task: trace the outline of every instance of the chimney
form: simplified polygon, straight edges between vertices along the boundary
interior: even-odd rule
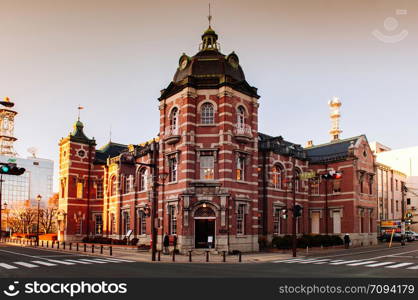
[[[306,144],[305,148],[309,148],[314,146],[313,141],[314,140],[308,140]]]

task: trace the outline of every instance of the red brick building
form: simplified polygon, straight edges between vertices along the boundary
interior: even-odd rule
[[[60,183],[61,239],[76,240],[88,235],[102,235],[122,239],[130,229],[132,236],[139,239],[138,244],[149,244],[151,228],[150,210],[154,199],[158,201],[155,222],[158,234],[157,247],[161,247],[163,235],[177,236],[179,250],[214,247],[218,250],[259,251],[259,237],[264,236],[271,240],[272,236],[291,233],[291,217],[285,220],[280,216],[282,208],[291,208],[293,195],[291,185],[293,173],[300,174],[313,170],[320,175],[330,170],[343,171],[343,179],[335,181],[296,180],[296,200],[303,208],[303,215],[297,219],[297,233],[350,233],[355,244],[376,242],[375,210],[376,196],[373,187],[374,159],[364,135],[305,149],[280,137],[272,137],[258,132],[258,118],[259,96],[256,89],[248,84],[236,53],[225,55],[220,52],[216,34],[210,27],[203,34],[199,52],[191,57],[184,54],[180,57],[179,66],[172,81],[159,97],[160,123],[159,137],[143,145],[123,145],[110,142],[102,148],[96,150],[96,142],[84,135],[82,122],[77,121],[73,133],[60,141]]]

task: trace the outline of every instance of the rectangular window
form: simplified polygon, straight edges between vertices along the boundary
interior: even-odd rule
[[[341,233],[341,216],[340,211],[333,211],[332,215],[333,219],[333,232],[337,234]]]
[[[245,233],[245,204],[238,204],[237,219],[237,234],[240,235],[244,235]]]
[[[213,180],[214,178],[214,156],[200,156],[200,179],[207,180]]]
[[[398,213],[399,209],[399,202],[400,201],[396,200],[396,210]]]
[[[411,199],[409,198],[407,198],[407,205],[411,205]]]
[[[103,224],[102,215],[100,214],[95,214],[95,234],[97,235],[101,235],[102,233],[102,228]]]
[[[273,223],[274,229],[273,227],[274,232],[272,232],[276,235],[279,235],[280,233],[280,213],[281,209],[279,208],[275,208],[274,210],[274,214]]]
[[[129,231],[130,227],[130,216],[128,211],[124,211],[123,214],[123,233],[125,236],[128,231]]]
[[[244,156],[240,156],[237,158],[236,173],[236,179],[241,181],[245,180],[245,158]]]
[[[96,198],[99,199],[103,199],[103,182],[101,181],[99,182],[97,182],[96,191]]]
[[[81,198],[79,199],[83,198],[83,183],[81,182],[77,182],[77,198]]]
[[[171,156],[170,158],[169,156],[169,162],[168,160],[169,168],[169,182],[176,182],[177,180],[177,159],[175,156]]]
[[[141,235],[145,235],[146,233],[146,215],[144,211],[143,210],[139,210],[138,212],[139,222],[138,234]]]
[[[116,214],[112,213],[110,215],[110,222],[111,226],[110,228],[111,234],[116,234],[116,220],[115,215]]]
[[[364,191],[363,182],[363,178],[360,182],[360,193],[363,193]]]
[[[174,205],[170,205],[168,206],[169,222],[169,233],[170,235],[174,235],[177,234],[177,222],[176,211],[175,213],[176,208]]]
[[[80,219],[76,222],[76,234],[81,235],[82,233],[82,229],[83,225],[82,227],[83,220],[81,219]]]
[[[320,212],[316,211],[311,213],[311,233],[314,234],[319,234],[320,232]]]
[[[398,190],[398,180],[395,180],[395,188],[397,192]]]

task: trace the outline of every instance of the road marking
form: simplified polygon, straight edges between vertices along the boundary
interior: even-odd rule
[[[77,263],[84,264],[92,264],[90,262],[86,262],[78,260],[67,259],[64,261]]]
[[[414,264],[412,263],[400,263],[395,265],[384,267],[386,268],[390,268],[395,269],[393,268],[398,268]]]
[[[90,262],[102,264],[107,263],[107,262],[100,261],[92,259],[80,259],[81,261],[85,261]]]
[[[330,265],[339,265],[352,263],[357,262],[358,262],[361,260],[352,260],[348,261],[344,261],[336,262],[331,262]]]
[[[396,263],[394,262],[382,262],[373,264],[369,265],[366,265],[366,267],[373,267],[371,268],[376,267],[392,264]]]
[[[293,260],[283,261],[285,263],[292,263],[300,261],[303,261],[305,259],[291,259]]]
[[[24,262],[14,262],[14,264],[20,265],[25,267],[32,268],[38,267],[40,266]]]
[[[362,265],[369,264],[377,262],[378,261],[364,261],[360,262],[351,264],[348,264],[348,266],[357,266]]]
[[[6,263],[0,263],[0,267],[2,267],[6,269],[17,269],[17,267],[10,265]]]
[[[410,267],[406,269],[413,270],[417,270],[418,269],[418,265],[411,267]]]
[[[135,262],[135,261],[123,259],[109,258],[104,258],[107,260],[112,260],[124,262]]]
[[[39,265],[52,266],[56,266],[56,264],[51,263],[43,261],[36,260],[38,261],[31,261],[34,263],[41,264]]]
[[[65,261],[61,261],[57,260],[48,259],[48,261],[53,262],[60,264],[69,265],[74,265],[74,263],[69,262]]]
[[[310,260],[299,261],[295,263],[305,264],[312,263],[317,261],[319,260],[313,259],[308,259]]]
[[[104,259],[102,259],[96,258],[98,259],[94,259],[94,261],[100,261],[108,263],[121,263],[121,261],[116,261]]]

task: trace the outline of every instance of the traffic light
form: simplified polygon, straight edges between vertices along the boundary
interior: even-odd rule
[[[412,219],[413,215],[411,212],[407,212],[409,213],[406,213],[406,218],[410,219],[411,217]]]
[[[322,174],[322,178],[327,180],[330,179],[341,179],[342,177],[342,172],[330,171],[324,174]]]
[[[14,163],[0,163],[1,165],[0,170],[0,174],[11,175],[18,175],[16,176],[22,175],[25,171],[25,169],[24,168],[20,168]]]
[[[288,210],[286,209],[282,209],[281,212],[281,217],[286,220],[288,217]]]
[[[293,209],[293,211],[294,217],[298,217],[302,215],[302,211],[303,209],[300,205],[296,204]]]

